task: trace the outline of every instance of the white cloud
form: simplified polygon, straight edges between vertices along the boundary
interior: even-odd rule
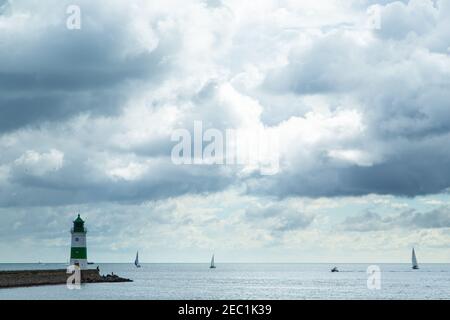
[[[21,170],[24,174],[28,174],[38,176],[42,176],[48,173],[53,172],[59,171],[63,166],[64,159],[64,155],[61,151],[52,149],[47,153],[39,153],[33,150],[28,151],[14,161],[15,170]]]
[[[359,150],[350,149],[346,150],[333,150],[329,151],[328,155],[332,158],[346,162],[351,164],[355,164],[361,166],[371,166],[373,165],[373,161],[371,159],[369,154],[364,152],[364,151]]]

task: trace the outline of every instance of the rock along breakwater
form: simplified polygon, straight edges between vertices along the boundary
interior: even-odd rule
[[[67,271],[63,269],[59,269],[57,270],[31,270],[9,271],[0,271],[0,289],[5,288],[28,287],[33,286],[56,285],[66,284],[68,278],[72,275],[67,273]],[[96,269],[81,270],[81,283],[104,283],[127,282],[132,282],[132,280],[120,277],[116,275],[100,275],[100,271]]]

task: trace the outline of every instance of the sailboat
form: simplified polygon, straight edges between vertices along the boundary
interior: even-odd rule
[[[137,250],[135,261],[134,263],[137,268],[140,268],[141,267],[139,263],[139,259],[138,252]]]
[[[214,253],[212,256],[210,267],[210,269],[215,269],[216,268],[214,260]]]
[[[419,269],[419,267],[415,252],[414,247],[412,250],[412,269],[417,270]]]

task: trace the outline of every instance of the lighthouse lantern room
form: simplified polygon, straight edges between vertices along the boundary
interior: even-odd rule
[[[79,266],[82,270],[87,268],[87,256],[86,235],[87,231],[84,225],[84,221],[81,218],[79,214],[73,223],[73,227],[71,230],[71,245],[70,264]]]

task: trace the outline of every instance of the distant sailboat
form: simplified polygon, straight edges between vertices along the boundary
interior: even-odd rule
[[[210,269],[215,269],[216,268],[214,260],[214,253],[211,260]]]
[[[140,268],[141,266],[139,263],[139,259],[138,252],[137,250],[135,261],[134,263],[137,268]]]
[[[412,250],[412,269],[417,270],[419,269],[419,267],[415,252],[414,247]]]

